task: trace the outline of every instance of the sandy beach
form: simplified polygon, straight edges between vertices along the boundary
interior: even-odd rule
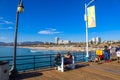
[[[60,47],[62,46],[58,47],[59,46],[55,47],[57,46],[53,47],[32,47],[26,46],[22,46],[22,48],[28,48],[32,49],[45,50],[56,50],[61,51],[59,50],[63,50],[67,51],[65,50],[69,51],[73,51],[82,52],[86,51],[84,47]],[[90,46],[89,51],[96,50],[96,48],[91,48]]]

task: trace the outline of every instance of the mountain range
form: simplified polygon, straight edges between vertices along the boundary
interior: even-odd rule
[[[40,44],[44,44],[44,42],[38,41],[27,41],[25,42],[19,42],[16,44],[21,45],[33,45]],[[11,46],[15,43],[11,42],[7,43],[5,42],[0,42],[0,46]]]

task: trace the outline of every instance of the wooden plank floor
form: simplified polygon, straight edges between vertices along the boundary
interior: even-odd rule
[[[44,69],[39,70],[28,72],[20,73],[19,78],[19,80],[120,80],[120,63],[116,63],[116,61],[112,62],[106,63],[105,62],[101,64],[93,63],[95,62],[89,63],[79,63],[79,64],[76,69],[72,70],[68,70],[64,72],[62,72],[52,69],[54,68]]]

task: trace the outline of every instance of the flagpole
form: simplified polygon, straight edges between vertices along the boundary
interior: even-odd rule
[[[87,4],[85,4],[85,16],[86,28],[86,62],[88,62],[88,56],[89,58],[88,49],[88,22],[87,9]]]
[[[89,52],[88,49],[89,51],[88,42],[88,15],[87,8],[91,3],[95,1],[96,0],[91,0],[87,5],[85,2],[85,15],[84,15],[86,26],[86,62],[90,61],[89,60]]]

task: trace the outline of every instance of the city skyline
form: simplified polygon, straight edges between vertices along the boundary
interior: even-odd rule
[[[85,38],[86,32],[85,34],[85,29],[84,12],[85,14],[84,4],[89,2],[91,0],[30,0],[23,0],[24,8],[25,9],[24,12],[19,15],[18,35],[18,42],[31,41],[53,42],[55,37],[59,37],[64,40],[69,40],[73,42],[85,42]],[[95,5],[96,15],[96,26],[97,27],[88,29],[89,36],[89,40],[94,37],[101,37],[102,41],[107,40],[120,40],[119,34],[120,30],[120,15],[119,17],[120,12],[120,8],[119,3],[120,5],[120,0],[97,0],[90,5]],[[13,0],[12,2],[9,0],[0,0],[0,42],[14,42],[14,34],[16,14],[16,9],[18,5],[19,0]]]

